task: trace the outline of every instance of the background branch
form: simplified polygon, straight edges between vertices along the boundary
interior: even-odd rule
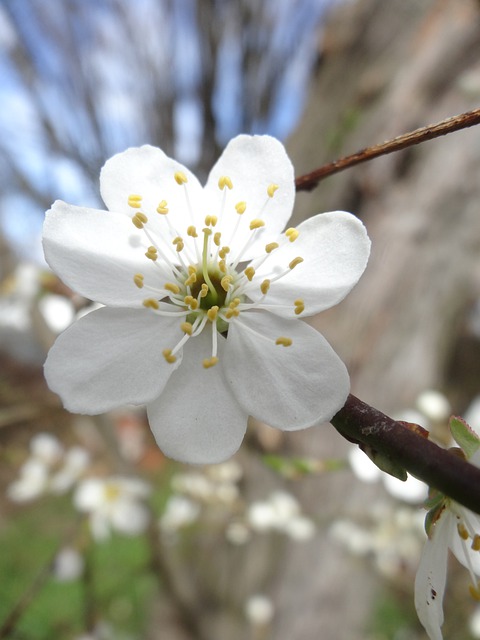
[[[352,395],[349,396],[345,405],[332,419],[331,423],[342,435],[348,439],[368,446],[401,465],[411,474],[475,512],[480,514],[480,469],[448,450],[442,448],[418,434]]]
[[[361,150],[353,154],[327,164],[309,173],[296,178],[295,182],[297,191],[309,191],[314,189],[322,179],[356,165],[390,153],[404,149],[452,132],[473,126],[480,123],[480,108],[451,117],[435,124],[429,125],[401,135],[390,140]]]

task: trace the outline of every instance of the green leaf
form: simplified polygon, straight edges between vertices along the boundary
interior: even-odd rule
[[[449,425],[453,438],[463,451],[468,459],[472,457],[480,447],[480,438],[462,418],[456,416],[452,416]]]
[[[379,452],[367,446],[362,446],[361,448],[377,467],[384,472],[405,482],[409,476],[403,466],[390,457]]]

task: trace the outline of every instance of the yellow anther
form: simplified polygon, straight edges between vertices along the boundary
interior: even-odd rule
[[[195,226],[192,225],[187,228],[187,235],[194,238],[198,237],[198,235]]]
[[[147,217],[144,213],[140,212],[137,212],[132,218],[132,222],[138,229],[142,229],[147,222],[148,222],[148,218]]]
[[[142,196],[137,194],[132,194],[128,196],[128,205],[133,208],[140,208],[141,206]]]
[[[271,253],[274,250],[279,247],[279,244],[275,242],[270,242],[272,243],[268,243],[265,247],[265,250],[267,254]]]
[[[206,297],[209,291],[209,288],[207,284],[205,283],[204,283],[201,285],[200,296],[202,298]]]
[[[186,176],[184,172],[178,171],[179,172],[175,172],[174,177],[177,184],[181,185],[188,182],[186,181],[188,181]]]
[[[188,266],[188,271],[189,275],[196,274],[197,270],[197,268],[195,266],[191,265]]]
[[[206,369],[210,368],[216,365],[217,364],[219,360],[218,357],[214,356],[210,358],[208,358],[203,360],[203,367]]]
[[[179,252],[183,250],[184,248],[184,244],[182,240],[181,242],[177,243],[176,247],[176,251]]]
[[[213,215],[207,215],[205,218],[205,225],[214,227],[215,226],[216,226],[218,220],[217,216]]]
[[[159,304],[157,300],[153,298],[146,298],[143,302],[143,304],[146,308],[150,308],[158,310],[159,308]]]
[[[467,540],[469,537],[468,531],[463,523],[458,523],[457,528],[458,533],[460,537],[464,540]]]
[[[232,181],[231,181],[230,177],[226,176],[222,176],[219,178],[218,185],[221,191],[222,190],[226,187],[228,187],[228,189],[232,189],[233,187]]]
[[[272,198],[277,190],[278,190],[279,186],[278,184],[271,183],[267,188],[267,193],[270,198]]]
[[[234,308],[238,306],[240,304],[241,300],[240,298],[236,297],[230,302],[229,307],[233,309]]]
[[[145,256],[149,259],[153,261],[156,261],[158,258],[158,253],[157,249],[153,246],[150,246],[145,254]]]
[[[222,288],[227,292],[229,288],[229,286],[233,280],[233,278],[231,275],[227,275],[222,278],[220,283]]]
[[[196,273],[192,273],[185,281],[185,286],[190,286],[196,282],[197,278],[197,277]]]
[[[193,325],[189,322],[182,322],[180,326],[181,330],[186,334],[190,335],[191,337],[193,330]]]
[[[305,309],[304,302],[302,299],[298,299],[294,301],[294,305],[295,307],[294,312],[296,315],[300,315],[304,310]]]
[[[240,314],[240,310],[237,308],[230,308],[225,312],[225,316],[227,319],[231,319],[233,317],[238,317]]]
[[[301,257],[296,257],[289,263],[289,267],[291,270],[295,268],[298,264],[302,263],[305,260]]]
[[[196,310],[198,307],[198,302],[193,296],[189,295],[187,295],[184,299],[184,303],[188,306],[193,310]]]
[[[173,283],[167,283],[164,285],[164,289],[174,294],[178,294],[180,291],[180,289],[178,285]]]
[[[252,280],[255,274],[255,270],[253,267],[249,266],[244,271],[245,276],[246,276],[249,281],[253,281]]]
[[[219,257],[223,260],[224,260],[227,254],[230,253],[230,248],[227,246],[225,246],[221,248],[219,252]]]
[[[167,362],[171,364],[176,362],[177,359],[176,356],[172,355],[172,350],[170,349],[164,349],[162,352],[162,354]]]
[[[480,536],[479,534],[475,534],[471,545],[472,550],[476,551],[480,551]]]
[[[212,306],[207,312],[207,316],[210,321],[213,322],[217,319],[218,311],[219,311],[219,307],[215,305],[216,306]]]
[[[268,291],[270,287],[270,281],[269,279],[265,279],[261,284],[260,286],[261,292],[265,295]]]
[[[290,228],[285,231],[286,238],[287,237],[288,238],[290,242],[294,242],[298,237],[299,235],[299,231],[294,228]]]
[[[224,259],[223,259],[219,261],[218,266],[219,270],[223,273],[226,273],[227,271],[226,263]]]
[[[135,274],[133,279],[136,286],[141,289],[144,285],[144,276],[141,274]]]
[[[252,230],[258,229],[264,226],[265,226],[265,222],[263,220],[259,219],[253,219],[250,223],[249,227],[251,231]]]
[[[469,586],[469,592],[472,598],[475,600],[480,602],[480,590],[478,586],[470,585]]]
[[[235,208],[238,214],[242,214],[245,212],[247,205],[245,201],[239,201],[235,206]]]
[[[162,200],[157,207],[156,211],[160,214],[165,215],[169,212],[169,210],[167,206],[167,202],[166,200]]]
[[[292,344],[292,339],[287,337],[281,336],[276,340],[276,345],[281,345],[285,347],[291,346]]]

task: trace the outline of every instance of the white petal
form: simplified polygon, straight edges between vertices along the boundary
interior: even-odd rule
[[[161,393],[174,368],[166,363],[161,351],[167,348],[173,348],[183,334],[180,330],[178,318],[159,317],[149,310],[112,309],[106,306],[83,317],[58,337],[48,356],[45,366],[45,377],[50,388],[60,395],[66,408],[72,412],[92,414],[101,413],[128,403],[143,404],[152,400]]]
[[[266,312],[242,312],[236,322],[230,324],[223,366],[225,376],[235,396],[244,410],[254,417],[280,429],[289,430],[301,429],[330,419],[343,406],[349,392],[349,378],[345,366],[322,335],[300,320],[283,319]],[[276,339],[282,336],[292,339],[293,343],[290,347],[275,344]]]
[[[118,501],[111,513],[111,518],[112,524],[116,530],[127,535],[136,535],[142,532],[147,528],[150,517],[148,509],[143,504],[127,499],[123,499]]]
[[[143,196],[140,210],[148,216],[159,218],[156,208],[162,200],[166,200],[170,218],[175,227],[183,230],[192,223],[186,204],[185,187],[176,183],[174,176],[176,172],[182,172],[187,179],[186,187],[199,222],[208,213],[201,204],[203,200],[203,190],[197,178],[183,165],[167,156],[162,150],[146,145],[141,147],[131,148],[110,158],[103,167],[100,177],[100,187],[102,198],[110,211],[130,213],[137,211],[128,206],[128,197],[133,194]]]
[[[206,329],[201,335],[190,340],[185,346],[182,365],[172,376],[160,398],[147,407],[150,425],[159,446],[167,456],[185,462],[203,464],[222,462],[233,454],[241,444],[247,425],[247,414],[238,404],[225,381],[223,372],[219,364],[209,369],[203,369],[203,359],[211,356],[211,340]],[[222,344],[219,344],[219,359],[223,357]]]
[[[355,285],[365,269],[370,251],[370,242],[363,224],[354,216],[345,212],[331,212],[318,215],[303,222],[297,227],[300,234],[294,242],[288,242],[272,252],[269,257],[257,271],[254,281],[248,290],[248,294],[254,301],[262,297],[257,282],[285,270],[295,257],[301,257],[305,260],[279,280],[271,284],[265,303],[274,305],[270,311],[289,318],[294,316],[293,300],[302,298],[306,307],[303,315],[309,316],[331,307],[341,301]]]
[[[97,478],[89,478],[80,482],[73,497],[73,502],[76,509],[85,512],[94,511],[103,505],[105,500],[105,483]]]
[[[266,222],[265,229],[244,255],[245,260],[252,257],[262,250],[266,243],[275,239],[285,226],[292,213],[295,195],[294,176],[293,167],[282,144],[277,140],[269,136],[253,136],[241,135],[230,141],[210,173],[205,190],[208,196],[212,212],[219,216],[225,195],[224,212],[219,228],[222,232],[222,243],[231,242],[231,235],[239,216],[234,206],[240,202],[246,202],[247,207],[244,213],[232,247],[232,255],[243,246],[252,233],[249,228],[250,220],[260,217]],[[231,177],[233,189],[219,190],[218,181],[221,176]],[[274,183],[279,186],[271,199],[268,195],[267,188]]]
[[[426,541],[421,558],[415,581],[415,605],[418,617],[428,634],[431,640],[442,640],[441,627],[444,619],[443,610],[443,600],[446,580],[449,538],[451,531],[451,520],[449,512],[445,512],[435,526],[432,538]]]
[[[464,567],[473,572],[476,576],[480,577],[480,552],[472,550],[471,545],[471,539],[465,540],[462,539],[455,528],[452,534],[452,538],[450,542],[450,548],[458,560]],[[462,520],[466,522],[469,530],[474,532],[480,535],[480,516],[457,504],[456,507],[461,514]]]
[[[148,296],[144,290],[138,289],[134,283],[133,278],[136,273],[142,273],[147,283],[160,288],[172,278],[171,271],[145,257],[145,249],[150,244],[142,232],[135,228],[129,217],[98,210],[72,206],[58,200],[47,213],[43,230],[43,244],[46,260],[54,272],[70,287],[79,294],[95,301],[114,306],[141,306],[143,299]]]

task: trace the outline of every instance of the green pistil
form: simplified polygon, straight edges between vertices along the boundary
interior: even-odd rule
[[[211,230],[207,228],[203,230],[204,232],[204,239],[202,259],[202,273],[204,280],[207,285],[209,289],[208,297],[208,301],[209,307],[215,305],[217,302],[218,297],[217,292],[209,276],[208,269],[207,259],[208,251],[208,239],[211,234]]]

